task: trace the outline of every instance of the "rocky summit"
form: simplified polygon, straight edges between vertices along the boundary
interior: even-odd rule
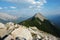
[[[31,27],[31,26],[28,27],[21,25],[10,22],[5,24],[1,23],[0,24],[0,40],[60,40],[59,38],[48,33],[44,32],[40,30],[36,27],[35,26]]]

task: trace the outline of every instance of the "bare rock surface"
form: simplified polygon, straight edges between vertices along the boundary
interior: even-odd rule
[[[3,39],[6,40],[60,40],[60,38],[54,36],[50,34],[37,29],[36,27],[31,27],[27,28],[27,27],[22,25],[11,23],[13,22],[10,22],[6,24],[0,23],[0,36],[2,39],[5,35],[9,35]]]

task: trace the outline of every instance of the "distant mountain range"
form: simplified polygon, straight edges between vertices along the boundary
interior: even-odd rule
[[[60,37],[60,30],[57,28],[56,27],[54,24],[47,19],[42,15],[39,13],[36,14],[32,17],[24,21],[19,23],[21,25],[23,25],[28,27],[32,26],[30,27],[35,26],[38,28],[38,29],[51,34],[55,36],[56,36]]]
[[[18,17],[14,16],[4,13],[0,13],[0,22],[5,23],[12,21],[17,20],[17,18]]]
[[[27,19],[27,17],[19,17],[11,15],[4,13],[0,13],[0,22],[4,23],[11,22],[18,23],[22,21]]]

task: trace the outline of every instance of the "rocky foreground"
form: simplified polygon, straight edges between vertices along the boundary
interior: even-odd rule
[[[28,28],[25,26],[20,25],[12,23],[13,22],[10,22],[6,24],[0,23],[0,40],[60,40],[59,38],[47,33],[37,29],[36,27],[30,27]]]

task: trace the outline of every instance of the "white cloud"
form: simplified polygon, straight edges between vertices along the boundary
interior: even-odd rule
[[[31,8],[36,8],[34,9],[40,8],[38,9],[42,8],[42,7],[46,2],[47,4],[46,0],[42,0],[36,1],[34,0],[29,2],[33,3],[31,4],[33,5],[28,7]]]
[[[9,6],[11,7],[9,8],[16,9],[16,7],[14,6]]]
[[[34,6],[29,6],[29,8],[32,8]]]
[[[45,3],[47,3],[47,1],[45,0],[37,0],[39,1],[33,0],[6,0],[4,1],[15,3],[19,5],[19,6],[23,6],[19,4],[23,4],[24,7],[25,5],[26,9],[28,7],[30,9],[34,9],[34,10],[38,9],[38,10],[42,8]],[[14,6],[12,6],[9,8],[16,9],[16,7]],[[26,8],[27,3],[28,5]]]
[[[0,10],[4,8],[0,7]]]
[[[37,8],[40,8],[40,6],[37,6]]]
[[[4,9],[8,9],[8,7],[4,7]]]
[[[2,9],[10,9],[8,8],[12,9],[16,9],[16,7],[15,6],[12,6],[8,7],[0,7],[0,11]]]
[[[41,6],[45,4],[46,2],[47,4],[46,0],[37,0],[39,1],[31,0],[2,0],[5,1],[16,3],[28,3],[32,5],[36,5],[36,7],[39,6]],[[15,7],[10,7],[13,8],[17,8]]]
[[[41,3],[39,2],[47,3],[46,0],[40,0],[36,1],[34,0],[6,0],[4,1],[13,2],[19,3],[22,2],[27,2],[32,4]]]
[[[47,3],[46,0],[37,0],[39,1],[31,0],[2,0],[4,1],[13,2],[20,3],[24,2],[32,4],[36,4],[39,3],[37,4],[43,3]]]

